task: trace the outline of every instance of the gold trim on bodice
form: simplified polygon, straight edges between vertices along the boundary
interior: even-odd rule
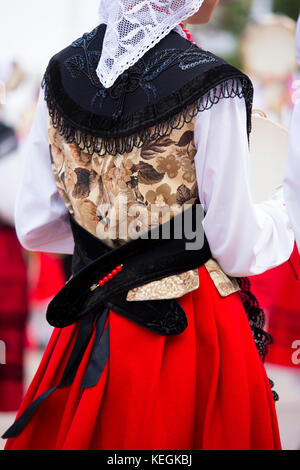
[[[161,300],[164,299],[172,299],[180,297],[199,288],[199,279],[198,270],[192,270],[187,272],[180,274],[167,277],[158,281],[155,281],[129,291],[127,297],[127,301]]]

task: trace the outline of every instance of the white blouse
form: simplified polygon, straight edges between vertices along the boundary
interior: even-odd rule
[[[298,248],[300,251],[300,84],[298,84],[298,94],[290,126],[289,147],[284,184],[284,194],[287,206],[287,208],[295,234]],[[300,67],[300,15],[297,24],[296,47],[296,57]]]
[[[246,112],[244,99],[235,98],[221,100],[209,110],[199,113],[196,118],[195,129],[195,143],[197,150],[195,160],[200,200],[204,206],[206,213],[203,223],[206,235],[213,255],[226,273],[235,276],[247,276],[261,273],[288,260],[293,249],[294,237],[283,201],[279,196],[261,204],[254,205],[251,198],[249,186],[249,153],[246,128]],[[68,212],[57,190],[51,167],[47,130],[46,105],[41,91],[33,125],[23,156],[22,178],[18,193],[15,214],[16,230],[22,246],[30,250],[72,254],[74,243],[68,219]]]

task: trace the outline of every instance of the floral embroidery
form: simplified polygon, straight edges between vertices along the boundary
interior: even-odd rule
[[[49,62],[42,84],[52,124],[69,143],[74,143],[82,150],[91,155],[97,153],[100,157],[109,154],[114,156],[128,154],[135,148],[141,148],[160,138],[168,138],[174,129],[182,129],[185,123],[190,123],[198,113],[209,109],[223,99],[238,97],[245,100],[247,109],[247,129],[249,135],[251,128],[251,113],[253,97],[253,86],[248,77],[218,57],[191,44],[174,32],[166,36],[163,51],[159,44],[150,50],[132,67],[125,71],[109,89],[103,87],[97,75],[98,64],[102,53],[101,48],[106,25],[101,25],[75,42],[60,54],[56,54]],[[122,113],[125,102],[128,106],[126,115]],[[82,90],[86,90],[84,105]]]
[[[131,181],[131,176],[130,169],[129,169],[124,166],[125,167],[121,168],[113,167],[109,172],[109,176],[116,187],[122,189],[126,189],[126,186],[129,181]]]
[[[76,177],[77,180],[72,194],[74,198],[79,199],[87,198],[89,196],[90,192],[90,183],[91,173],[87,170],[83,168],[77,168],[73,171],[75,171]]]
[[[183,204],[193,204],[198,197],[194,160],[196,152],[193,136],[193,123],[188,123],[180,130],[174,130],[170,136],[160,138],[139,149],[135,148],[128,154],[113,156],[107,153],[103,158],[96,154],[90,155],[81,150],[74,144],[69,144],[50,124],[49,131],[53,169],[58,189],[69,210],[80,224],[96,236],[108,243],[111,247],[116,247],[134,237],[136,233],[147,231],[152,227],[164,222],[183,210]],[[122,233],[120,226],[125,221],[129,227],[126,236]]]
[[[189,158],[190,157],[186,157],[182,159],[182,168],[184,172],[183,176],[185,180],[189,182],[189,183],[193,183],[196,180],[195,167],[194,161]]]
[[[141,151],[141,157],[145,160],[151,160],[156,157],[157,157],[157,155],[165,152],[168,146],[173,144],[173,141],[168,137],[161,137],[153,141],[146,145],[144,145]]]
[[[158,164],[157,168],[160,173],[167,173],[169,178],[174,178],[176,177],[181,166],[180,161],[176,160],[175,156],[173,155],[169,155],[166,157],[158,157],[157,160]]]
[[[168,184],[164,184],[160,186],[155,190],[156,191],[151,190],[147,192],[146,197],[147,201],[158,206],[163,206],[167,205],[171,207],[172,205],[176,203],[176,195],[175,193],[171,193],[171,188]]]
[[[72,43],[72,47],[86,47],[86,45],[89,45],[96,36],[99,28],[98,26],[91,31],[92,32],[86,33],[80,38],[76,40]]]
[[[193,204],[196,200],[198,197],[198,189],[197,184],[194,184],[192,188],[191,189],[187,186],[185,184],[181,184],[177,189],[177,191],[176,202],[181,206],[185,204]]]
[[[101,55],[101,51],[97,50],[89,50],[98,32],[98,26],[90,33],[85,34],[83,37],[73,42],[72,47],[82,49],[82,52],[74,55],[66,59],[64,63],[73,78],[77,78],[84,74],[95,89],[95,94],[92,99],[91,103],[92,107],[97,107],[101,109],[104,99],[108,96],[118,102],[113,117],[117,118],[122,115],[126,94],[135,92],[139,87],[143,90],[147,97],[148,103],[150,103],[150,98],[158,98],[158,91],[153,82],[159,75],[170,67],[176,65],[183,71],[207,63],[216,62],[216,58],[202,50],[193,44],[186,50],[182,50],[178,48],[170,48],[163,51],[158,51],[151,55],[146,62],[144,58],[140,59],[137,63],[122,74],[111,88],[107,89],[101,84],[96,73],[97,68]]]

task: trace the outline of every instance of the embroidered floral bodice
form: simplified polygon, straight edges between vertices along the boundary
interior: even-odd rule
[[[135,148],[131,153],[117,156],[90,154],[80,150],[76,144],[68,144],[53,126],[49,123],[49,137],[53,170],[59,191],[70,212],[81,225],[93,234],[106,242],[113,247],[135,237],[137,233],[146,231],[180,212],[185,205],[194,203],[198,196],[194,159],[196,151],[194,144],[193,122],[186,125],[180,130],[174,130],[169,137],[162,137],[139,149]],[[128,233],[123,233],[126,226]]]

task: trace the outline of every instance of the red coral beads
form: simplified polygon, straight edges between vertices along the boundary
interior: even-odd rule
[[[119,265],[109,273],[102,279],[98,281],[98,283],[93,285],[90,289],[92,291],[96,290],[98,287],[102,287],[106,284],[122,271],[123,267],[123,265]]]

